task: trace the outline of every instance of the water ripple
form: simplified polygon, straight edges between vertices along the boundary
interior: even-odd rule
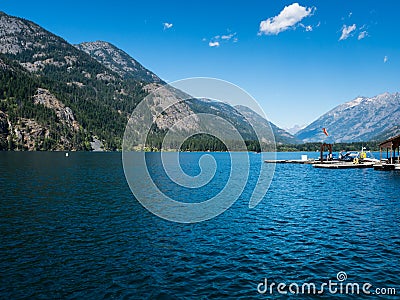
[[[206,299],[219,298],[242,299],[259,298],[256,285],[265,278],[278,282],[319,282],[334,279],[339,271],[346,271],[349,282],[369,282],[378,287],[396,287],[399,292],[400,224],[400,174],[395,172],[375,172],[371,170],[322,170],[303,165],[278,165],[270,190],[256,209],[248,210],[249,187],[228,211],[212,220],[197,224],[175,224],[157,218],[144,209],[133,197],[125,181],[119,153],[71,153],[68,159],[61,153],[0,153],[0,181],[1,191],[0,214],[0,298],[16,299],[37,298],[55,298],[182,299],[187,298]],[[218,182],[211,182],[209,191],[196,191],[195,195],[205,198],[217,192]],[[188,161],[194,161],[197,154],[188,154]],[[315,297],[302,295],[301,299],[311,299]],[[185,192],[182,199],[191,195]]]

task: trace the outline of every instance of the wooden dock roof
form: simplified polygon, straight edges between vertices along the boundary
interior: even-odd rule
[[[379,144],[380,148],[382,148],[395,149],[400,147],[400,135],[395,136]]]

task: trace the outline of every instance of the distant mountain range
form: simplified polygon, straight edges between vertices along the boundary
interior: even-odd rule
[[[385,93],[371,98],[365,97],[359,97],[353,100],[338,106],[325,114],[303,129],[294,135],[305,142],[319,142],[327,139],[321,128],[326,128],[330,137],[328,138],[334,142],[354,142],[375,140],[388,137],[399,133],[400,113],[400,93]]]
[[[308,125],[295,125],[291,127],[287,127],[283,129],[288,132],[293,135],[294,135],[298,132],[306,127]]]
[[[111,44],[103,41],[89,42],[73,45],[30,21],[0,12],[0,150],[90,150],[94,149],[113,150],[121,149],[123,135],[127,121],[137,104],[147,95],[165,85],[164,81],[125,52]],[[236,126],[244,139],[250,140],[256,138],[249,121],[260,129],[262,142],[271,143],[275,140],[279,144],[292,144],[325,140],[321,130],[324,126],[335,141],[348,142],[383,138],[392,134],[394,126],[399,130],[399,94],[384,94],[373,98],[359,98],[339,106],[321,117],[310,125],[293,135],[269,122],[247,107],[233,107],[225,103],[201,99],[191,99],[177,104],[155,120],[154,132],[161,134],[179,119],[192,114],[211,113],[224,118]],[[200,128],[195,118],[175,130],[184,130]],[[161,107],[155,102],[148,110],[154,120]],[[269,127],[273,131],[274,137],[270,135]]]

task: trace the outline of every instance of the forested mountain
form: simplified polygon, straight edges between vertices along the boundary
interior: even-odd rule
[[[138,103],[147,95],[162,87],[165,83],[156,75],[144,67],[125,52],[106,42],[83,43],[75,46],[30,21],[0,13],[0,150],[91,150],[93,140],[105,150],[116,150],[121,149],[123,135],[128,118]],[[225,103],[212,102],[202,99],[193,99],[179,103],[171,108],[155,121],[148,143],[158,149],[161,139],[171,125],[181,118],[191,114],[210,112],[223,117],[237,127],[244,138],[252,144],[251,140],[255,138],[254,133],[244,114]],[[290,135],[271,124],[277,142],[296,141]],[[185,124],[177,130],[195,129],[199,126],[195,120],[190,124]],[[154,118],[160,108],[156,102],[148,111]],[[262,136],[264,142],[269,143],[273,142],[273,136]],[[199,137],[196,146],[209,139],[208,137]]]
[[[115,150],[120,147],[123,133],[129,111],[132,111],[136,104],[146,93],[142,88],[144,83],[140,81],[124,81],[121,76],[104,66],[84,52],[79,50],[61,38],[49,32],[32,22],[0,13],[0,50],[3,54],[2,59],[3,63],[6,67],[2,68],[2,79],[0,87],[1,111],[9,123],[10,141],[8,148],[12,149],[47,150],[66,149],[85,150],[90,148],[89,144],[95,135],[104,143],[105,149]],[[72,128],[65,127],[56,112],[57,108],[54,103],[62,104],[73,116],[79,126]],[[41,97],[50,97],[58,101],[50,101],[45,107],[46,100],[34,102],[34,95],[47,91]],[[31,133],[33,125],[37,134],[33,139],[39,142],[32,141]]]
[[[265,132],[264,136],[269,132],[269,128],[271,128],[275,138],[275,142],[279,145],[280,144],[297,144],[302,142],[291,134],[284,130],[278,127],[273,123],[268,121],[264,118],[249,108],[245,106],[236,106],[236,109],[247,118],[250,119],[252,124],[256,126],[260,132]]]
[[[81,150],[89,149],[88,138],[77,121],[71,110],[58,100],[47,90],[43,88],[40,78],[34,77],[25,70],[18,64],[4,57],[0,57],[0,64],[1,71],[0,76],[1,87],[0,94],[3,98],[0,103],[0,149],[35,150],[46,149],[64,149],[62,148]]]

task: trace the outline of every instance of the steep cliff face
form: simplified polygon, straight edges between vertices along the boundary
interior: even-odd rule
[[[36,150],[40,150],[44,143],[46,143],[48,138],[50,134],[50,130],[44,126],[37,123],[34,119],[20,118],[17,123],[11,125],[12,130],[12,134],[10,138],[12,138],[12,144],[15,145],[15,150],[26,150],[31,151]],[[65,150],[61,147],[56,147],[55,150]]]
[[[2,111],[0,111],[0,151],[4,150],[8,150],[8,143],[9,129],[9,125],[8,116]]]
[[[1,111],[0,112],[0,150],[13,150],[30,151],[46,149],[51,146],[52,142],[51,137],[51,130],[49,127],[39,123],[33,119],[19,117],[12,123],[8,115]],[[53,150],[67,150],[69,149],[76,150],[66,137],[62,136],[62,143],[54,146]]]
[[[65,125],[71,129],[75,131],[79,131],[80,127],[79,123],[75,119],[73,112],[71,108],[67,107],[59,100],[52,94],[51,94],[49,90],[41,88],[38,88],[36,93],[33,97],[34,104],[38,105],[42,105],[54,111],[60,122],[61,122]]]

